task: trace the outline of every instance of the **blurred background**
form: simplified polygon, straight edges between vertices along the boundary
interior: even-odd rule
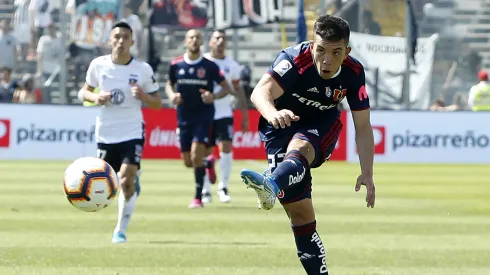
[[[83,83],[87,66],[94,57],[109,52],[106,41],[111,24],[118,20],[127,20],[134,29],[136,45],[133,50],[134,55],[147,61],[154,67],[159,83],[164,87],[169,61],[184,52],[183,39],[186,29],[194,27],[207,31],[217,28],[225,28],[230,36],[229,51],[243,66],[243,86],[249,94],[277,52],[284,47],[293,45],[306,33],[306,39],[311,39],[313,21],[322,12],[341,16],[349,22],[353,32],[385,37],[405,37],[407,22],[413,22],[408,38],[416,37],[418,41],[415,63],[410,63],[409,89],[406,84],[407,79],[405,60],[399,69],[388,61],[390,52],[403,56],[404,49],[389,49],[391,41],[395,44],[405,40],[375,39],[380,42],[379,51],[386,51],[382,61],[386,65],[370,64],[371,55],[355,48],[368,44],[372,37],[352,36],[353,56],[359,55],[367,70],[368,92],[373,100],[373,107],[377,109],[409,109],[441,111],[456,110],[472,110],[472,105],[468,106],[469,90],[485,78],[486,74],[479,71],[489,66],[490,1],[482,0],[411,0],[412,11],[407,11],[407,0],[294,0],[270,1],[280,13],[262,12],[263,17],[269,20],[256,20],[242,8],[239,12],[252,19],[239,22],[226,22],[222,20],[228,11],[220,7],[227,1],[185,0],[110,0],[102,1],[80,0],[0,0],[1,33],[0,38],[0,65],[2,69],[0,93],[0,103],[81,104],[75,95]],[[262,1],[251,1],[258,12]],[[25,93],[14,93],[19,89],[24,89]],[[413,18],[407,18],[408,13],[413,14]]]

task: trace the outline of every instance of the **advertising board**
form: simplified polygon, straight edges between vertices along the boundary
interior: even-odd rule
[[[85,156],[95,156],[96,148],[95,135],[95,118],[98,111],[94,108],[87,108],[70,106],[42,105],[26,105],[0,104],[0,159],[6,159],[10,160],[21,159],[44,160],[70,160]]]
[[[490,113],[458,112],[409,112],[387,111],[372,111],[371,118],[375,142],[375,162],[382,163],[473,163],[477,164],[490,163],[490,130],[486,122],[490,120]],[[348,125],[348,154],[347,161],[352,162],[358,162],[358,158],[355,141],[355,129],[349,114]]]

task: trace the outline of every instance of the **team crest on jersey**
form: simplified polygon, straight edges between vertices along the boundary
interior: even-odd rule
[[[133,86],[137,83],[137,79],[135,78],[129,78],[129,85]]]
[[[342,101],[345,96],[347,93],[347,89],[335,89],[333,93],[333,100],[337,102],[338,102]]]
[[[197,76],[200,78],[204,78],[206,75],[206,70],[203,68],[199,68],[197,71]]]
[[[223,70],[225,73],[229,73],[230,72],[230,68],[227,66],[226,65],[223,69]]]
[[[326,95],[327,97],[331,97],[332,93],[331,89],[329,88],[331,87],[326,87]]]
[[[123,103],[125,99],[125,96],[123,91],[119,89],[114,89],[110,91],[111,95],[111,100],[112,104],[117,105],[119,105]]]

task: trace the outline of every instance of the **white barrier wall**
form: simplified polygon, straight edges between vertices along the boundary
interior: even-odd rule
[[[95,156],[96,148],[96,144],[94,136],[95,120],[97,112],[97,108],[86,108],[74,106],[39,105],[7,104],[0,104],[0,159],[5,160],[23,159],[42,160],[72,160],[84,156],[91,155]]]
[[[371,120],[375,136],[375,161],[379,163],[466,163],[485,164],[490,163],[490,112],[410,112],[388,111],[371,111]],[[96,144],[94,134],[95,118],[99,109],[94,107],[42,105],[0,104],[0,160],[13,160],[17,159],[34,160],[71,160],[84,156],[95,156]],[[351,162],[359,162],[355,142],[355,129],[349,112],[346,125],[347,135],[340,137],[340,144],[346,144],[347,157],[337,151],[336,159]],[[163,154],[158,155],[154,148],[147,144],[144,158],[160,158]],[[246,157],[261,159],[264,154],[260,148]]]
[[[473,163],[477,164],[490,163],[490,113],[458,112],[410,112],[388,111],[373,111],[370,116],[375,138],[375,161],[381,163]],[[359,162],[355,143],[355,129],[349,113],[348,124],[348,154],[347,161],[352,162]]]

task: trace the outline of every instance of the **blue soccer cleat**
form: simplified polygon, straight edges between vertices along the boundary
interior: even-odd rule
[[[279,189],[277,185],[272,179],[261,174],[247,169],[243,169],[240,173],[242,180],[247,186],[247,188],[252,188],[256,191],[259,202],[259,208],[269,210],[273,208],[275,204],[276,197],[279,192]]]
[[[125,243],[126,241],[126,237],[124,233],[120,232],[115,232],[113,235],[112,239],[112,243]]]
[[[266,169],[262,172],[262,174],[265,178],[266,177],[270,176],[272,173],[270,168],[268,168]]]

